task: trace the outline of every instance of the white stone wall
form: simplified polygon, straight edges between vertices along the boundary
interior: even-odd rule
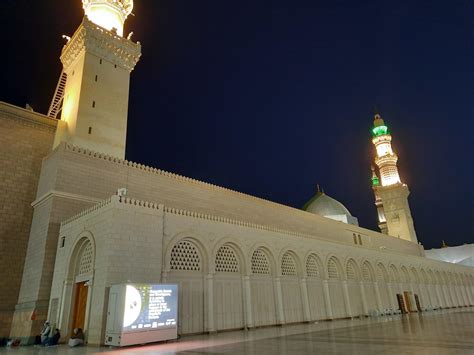
[[[89,232],[97,246],[93,280],[93,296],[90,325],[86,326],[90,343],[102,343],[106,308],[107,290],[112,284],[128,282],[162,282],[179,284],[179,333],[186,334],[280,324],[366,315],[374,309],[397,308],[396,294],[408,291],[418,294],[423,308],[474,305],[472,288],[474,273],[473,269],[408,255],[333,243],[313,237],[225,218],[172,208],[131,199],[113,198],[63,223],[59,236],[66,236],[66,247],[58,249],[51,298],[60,298],[60,304],[70,302],[61,298],[68,294],[60,290],[68,280],[64,273],[70,267],[75,242]],[[59,311],[57,318],[62,320],[61,329],[67,332],[68,306]]]
[[[141,211],[131,211],[131,206],[109,199],[103,203],[86,211],[85,215],[61,228],[51,291],[49,319],[60,327],[62,334],[71,334],[71,329],[74,286],[78,279],[74,271],[76,263],[75,255],[82,240],[87,239],[94,245],[94,262],[93,273],[86,278],[89,282],[89,298],[86,313],[86,324],[85,329],[90,343],[95,344],[103,343],[105,326],[108,295],[108,291],[111,285],[130,281],[141,283],[159,283],[162,263],[161,254],[163,223],[162,212],[156,204],[154,208],[137,208]],[[51,304],[56,298],[58,304],[62,305],[57,313],[52,312]],[[64,238],[64,245],[62,248],[62,238]],[[85,281],[82,276],[79,281]]]

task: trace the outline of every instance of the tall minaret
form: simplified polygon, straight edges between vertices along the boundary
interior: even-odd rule
[[[413,242],[418,243],[408,200],[409,192],[407,185],[402,183],[398,172],[397,165],[398,156],[393,152],[391,144],[392,138],[388,128],[379,114],[375,114],[372,132],[373,137],[372,141],[376,149],[376,155],[374,161],[380,175],[376,175],[374,167],[372,171],[372,186],[375,196],[375,203],[378,211],[379,227],[383,233]]]
[[[89,149],[121,158],[125,156],[130,74],[141,56],[141,46],[139,42],[135,43],[131,41],[131,34],[126,38],[122,37],[124,22],[133,9],[133,0],[82,0],[85,14],[83,21],[71,38],[65,36],[69,42],[63,47],[60,59],[63,65],[63,71],[48,115],[55,116],[62,109],[61,116],[56,134],[53,148],[63,141]]]

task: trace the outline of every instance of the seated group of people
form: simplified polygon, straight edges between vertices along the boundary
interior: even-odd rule
[[[43,326],[42,331],[41,329],[40,335],[36,336],[35,345],[52,346],[57,345],[61,336],[59,329],[55,328],[54,332],[50,331],[52,330],[50,323],[46,321]],[[84,334],[82,328],[75,328],[73,334],[70,338],[68,345],[71,347],[73,347],[84,344]]]

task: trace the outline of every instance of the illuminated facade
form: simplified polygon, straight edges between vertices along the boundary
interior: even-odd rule
[[[378,175],[372,166],[372,187],[375,197],[375,203],[378,215],[378,224],[382,233],[395,237],[417,243],[418,242],[410,209],[408,202],[409,190],[407,185],[402,183],[398,171],[397,165],[398,157],[394,152],[391,145],[392,137],[388,127],[378,113],[374,118],[372,133],[373,137],[372,142],[375,147],[376,155],[374,161],[379,173]]]
[[[132,1],[83,1],[87,16],[61,52],[64,69],[48,116],[0,102],[0,144],[5,150],[0,168],[0,205],[7,206],[8,213],[0,217],[0,260],[7,260],[1,268],[8,276],[0,280],[0,337],[19,338],[24,343],[32,342],[46,319],[59,328],[65,341],[74,328],[83,327],[88,344],[104,344],[109,290],[113,285],[127,283],[170,283],[179,285],[178,331],[181,335],[323,320],[366,316],[376,313],[393,313],[403,308],[411,312],[474,305],[474,272],[472,268],[425,258],[423,246],[417,243],[407,199],[408,189],[399,178],[387,128],[378,116],[374,130],[377,153],[376,163],[384,177],[381,183],[375,171],[372,180],[389,235],[363,228],[342,204],[322,193],[318,194],[301,210],[124,159],[130,73],[140,57],[140,45],[122,37],[120,27],[132,8]]]

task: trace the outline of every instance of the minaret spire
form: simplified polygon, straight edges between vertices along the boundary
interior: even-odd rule
[[[381,115],[376,111],[374,117],[372,131],[372,142],[376,149],[376,155],[374,160],[375,166],[372,164],[372,175],[371,180],[375,198],[375,203],[378,213],[379,227],[381,232],[389,235],[417,243],[417,239],[408,202],[409,191],[407,185],[402,183],[398,171],[397,165],[398,157],[393,150],[391,144],[392,137],[390,133],[389,129]]]
[[[85,15],[79,27],[64,46],[60,57],[63,67],[59,84],[48,114],[53,118],[61,113],[56,132],[53,148],[64,142],[123,159],[125,155],[130,76],[141,55],[141,46],[139,42],[135,42],[122,36],[124,22],[133,9],[133,0],[82,0]]]
[[[381,186],[387,186],[395,184],[400,184],[401,182],[398,172],[397,164],[398,156],[393,152],[391,144],[392,137],[387,126],[378,112],[374,116],[373,126],[372,131],[373,137],[372,141],[376,148],[376,152],[375,163],[379,169],[381,180]]]

